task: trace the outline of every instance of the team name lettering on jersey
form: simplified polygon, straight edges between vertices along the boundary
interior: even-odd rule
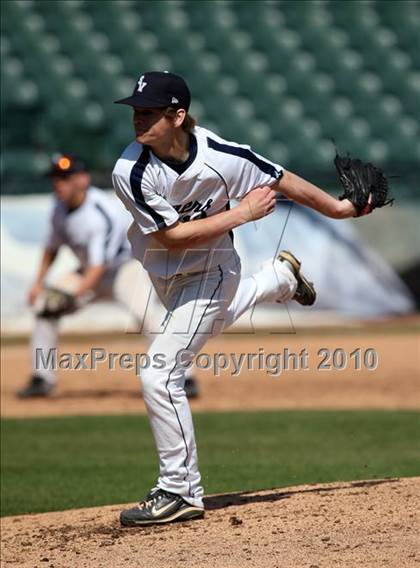
[[[205,205],[196,200],[188,202],[189,203],[174,206],[174,209],[179,213],[180,217],[179,222],[186,222],[195,219],[199,219],[207,217],[206,211],[210,208],[212,203],[213,203],[213,199],[208,199]]]

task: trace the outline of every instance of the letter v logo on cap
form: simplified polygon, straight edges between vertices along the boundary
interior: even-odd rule
[[[144,88],[147,84],[148,83],[144,81],[144,76],[145,75],[141,76],[138,82],[138,92],[142,92]]]

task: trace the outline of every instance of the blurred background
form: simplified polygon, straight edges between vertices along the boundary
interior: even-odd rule
[[[291,369],[274,378],[256,366],[233,377],[231,368],[218,377],[212,370],[195,369],[201,395],[192,401],[203,479],[208,494],[341,481],[338,493],[329,493],[336,511],[344,511],[341,524],[312,524],[307,537],[319,543],[319,558],[301,541],[305,525],[294,523],[290,539],[283,524],[284,510],[295,502],[309,520],[326,518],[324,504],[313,505],[314,487],[309,488],[310,503],[301,489],[284,492],[275,515],[267,514],[260,497],[239,498],[244,507],[208,512],[225,534],[239,535],[231,514],[245,516],[244,531],[259,527],[245,549],[243,532],[228,555],[231,566],[261,566],[269,556],[280,566],[284,551],[261,536],[262,532],[291,545],[300,559],[288,565],[333,565],[340,554],[351,565],[397,565],[394,557],[410,564],[415,527],[404,497],[417,491],[407,480],[400,491],[395,478],[420,475],[418,455],[420,261],[420,116],[420,3],[416,1],[287,1],[1,0],[1,290],[2,374],[0,386],[2,484],[0,514],[11,515],[136,501],[154,485],[158,466],[137,378],[132,371],[104,363],[95,369],[59,368],[57,390],[50,398],[18,399],[15,392],[26,384],[32,370],[28,340],[34,322],[25,298],[38,266],[53,199],[50,183],[43,175],[53,152],[76,152],[89,164],[95,185],[111,193],[111,171],[120,154],[133,138],[130,110],[112,102],[131,93],[140,75],[149,70],[168,70],[184,75],[193,93],[192,113],[202,125],[233,141],[242,143],[336,195],[340,193],[333,163],[334,146],[382,166],[389,177],[395,203],[359,220],[337,221],[282,200],[272,215],[234,232],[245,274],[257,270],[261,262],[283,248],[292,250],[303,263],[304,274],[315,283],[319,299],[313,307],[301,310],[297,303],[269,304],[243,316],[236,328],[207,343],[205,353],[258,354],[309,353],[309,368]],[[63,566],[162,565],[144,539],[136,542],[136,556],[119,545],[134,542],[118,536],[116,509],[73,513],[67,517],[12,519],[1,526],[5,564]],[[91,348],[102,348],[109,354],[144,354],[148,344],[139,334],[135,318],[116,304],[93,304],[63,320],[59,354],[88,354]],[[147,305],[149,286],[138,262],[133,263],[121,289]],[[173,555],[160,540],[159,551],[172,566],[182,565],[196,535],[180,527],[188,542]],[[77,267],[70,250],[63,249],[53,267],[51,278]],[[190,566],[215,566],[227,563],[216,555],[188,556]],[[384,506],[366,507],[367,491],[376,491]],[[326,348],[333,356],[328,373],[318,367]],[[379,366],[371,373],[364,356],[376,352]],[[343,480],[373,480],[344,492]],[[362,499],[358,518],[348,507]],[[373,528],[361,533],[363,513]],[[215,544],[202,537],[203,549],[212,552]],[[407,510],[403,535],[400,508]],[[335,362],[334,354],[343,355],[344,366]],[[351,552],[370,559],[361,563]],[[355,352],[364,362],[355,366]],[[256,556],[248,555],[255,541]],[[319,537],[321,528],[331,539]]]
[[[307,261],[321,251],[320,260],[309,267],[315,281],[326,275],[328,251],[333,251],[342,277],[325,278],[325,289],[337,298],[334,305],[321,303],[320,308],[341,310],[350,289],[359,296],[359,309],[348,310],[358,317],[409,313],[415,310],[420,283],[419,174],[420,150],[420,3],[416,1],[276,1],[103,0],[7,0],[1,2],[1,103],[3,266],[3,306],[13,320],[24,305],[22,289],[30,283],[48,218],[50,187],[42,175],[53,151],[77,152],[89,163],[97,186],[110,189],[110,174],[117,158],[132,138],[131,111],[112,102],[131,93],[138,76],[146,70],[168,70],[184,75],[193,93],[192,113],[200,123],[228,139],[251,145],[254,150],[307,178],[331,192],[339,191],[333,164],[334,140],[341,152],[348,151],[383,167],[390,177],[396,204],[365,219],[339,225],[306,214],[296,207],[289,217],[284,241]],[[279,218],[272,222],[273,237],[284,222],[289,206],[279,206]],[[256,235],[245,230],[239,237],[239,246],[244,252]],[[369,312],[379,286],[388,300]],[[310,244],[308,234],[321,236]],[[296,251],[296,238],[302,242]]]

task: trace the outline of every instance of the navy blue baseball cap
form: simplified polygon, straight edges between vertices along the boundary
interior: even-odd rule
[[[191,100],[191,96],[190,91],[185,81],[181,76],[168,72],[154,72],[147,72],[140,76],[135,86],[131,96],[115,101],[116,104],[125,104],[133,107],[148,108],[161,108],[168,107],[181,108],[188,111]]]
[[[49,170],[45,173],[49,177],[66,177],[75,173],[88,171],[87,167],[85,163],[82,159],[78,157],[73,154],[65,153],[56,153],[51,157]]]

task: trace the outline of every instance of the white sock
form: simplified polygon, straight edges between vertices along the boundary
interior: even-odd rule
[[[280,261],[281,262],[286,265],[286,266],[291,272],[293,276],[295,276],[295,272],[293,267],[291,263],[289,261],[281,259],[279,259]]]

